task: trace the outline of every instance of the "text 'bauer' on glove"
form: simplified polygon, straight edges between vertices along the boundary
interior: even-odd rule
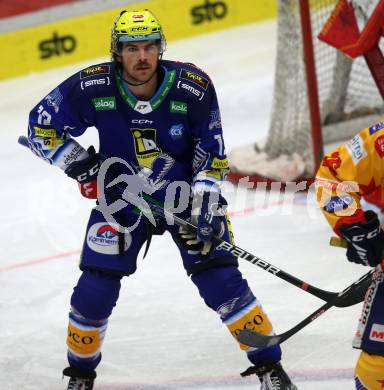
[[[346,254],[349,261],[356,263],[374,267],[381,263],[383,255],[384,245],[384,234],[376,214],[372,211],[365,212],[366,222],[358,222],[351,224],[342,226],[339,230],[347,242],[347,252]]]
[[[191,212],[191,223],[197,226],[197,232],[192,232],[184,227],[179,227],[179,237],[184,244],[189,250],[201,252],[202,255],[208,255],[214,248],[216,244],[214,238],[215,236],[220,238],[224,235],[226,227],[226,213],[227,203],[223,196],[218,192],[214,191],[199,191],[194,194]]]

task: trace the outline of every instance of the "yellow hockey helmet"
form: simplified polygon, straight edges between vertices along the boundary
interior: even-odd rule
[[[120,54],[121,50],[121,43],[126,42],[149,40],[158,40],[160,43],[160,56],[165,51],[166,43],[162,28],[160,24],[153,14],[148,10],[141,11],[122,11],[115,21],[111,33],[111,53]]]

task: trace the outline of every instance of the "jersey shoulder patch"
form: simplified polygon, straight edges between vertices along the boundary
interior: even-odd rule
[[[80,71],[78,74],[78,79],[80,86],[81,90],[85,91],[84,90],[98,86],[107,86],[111,85],[112,72],[113,72],[111,63],[103,63],[101,64],[93,65]]]
[[[176,72],[176,87],[183,95],[187,95],[194,99],[201,101],[203,99],[207,92],[211,83],[211,81],[207,74],[200,69],[196,67],[192,64],[188,63],[173,61],[167,61],[166,66],[168,68],[173,68]]]

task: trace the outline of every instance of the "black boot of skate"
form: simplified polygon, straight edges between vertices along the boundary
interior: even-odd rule
[[[70,377],[68,385],[67,390],[93,390],[94,379],[96,378],[96,372],[92,370],[84,370],[72,367],[68,367],[63,370],[63,375]]]
[[[291,381],[288,375],[284,370],[279,362],[259,367],[254,366],[249,368],[240,375],[243,376],[248,376],[254,374],[258,376],[261,383],[260,390],[297,390],[297,388]]]

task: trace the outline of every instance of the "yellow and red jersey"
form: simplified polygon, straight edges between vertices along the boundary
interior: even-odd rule
[[[384,206],[383,186],[384,180],[384,122],[380,122],[363,130],[348,142],[337,149],[325,155],[316,177],[316,192],[318,201],[326,218],[338,235],[340,226],[360,221],[365,221],[364,214],[360,202],[362,197],[380,207]]]

